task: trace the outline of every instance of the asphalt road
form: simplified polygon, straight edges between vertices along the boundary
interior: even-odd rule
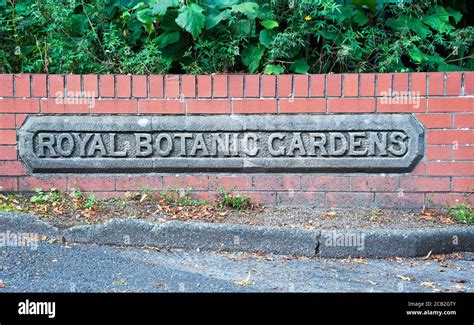
[[[465,253],[458,259],[434,260],[411,259],[373,260],[338,260],[298,258],[279,256],[236,253],[218,253],[174,250],[170,251],[160,251],[148,248],[119,247],[41,242],[37,249],[22,247],[0,247],[0,292],[217,292],[463,292],[474,292],[474,253]]]

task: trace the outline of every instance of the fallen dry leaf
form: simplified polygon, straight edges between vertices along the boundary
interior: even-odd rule
[[[427,255],[422,258],[422,260],[427,260],[431,257],[432,251],[433,250],[430,250]]]
[[[401,275],[397,275],[397,277],[405,281],[414,281],[415,279],[408,276]]]
[[[2,281],[0,281],[0,288],[5,288],[6,286],[4,282]]]
[[[330,212],[326,212],[324,215],[324,218],[329,219],[335,218],[334,217],[338,214],[334,211],[328,211]]]

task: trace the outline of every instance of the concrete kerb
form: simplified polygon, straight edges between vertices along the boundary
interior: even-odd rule
[[[363,257],[381,258],[390,257],[410,257],[423,256],[429,253],[436,254],[474,250],[474,227],[457,227],[398,230],[386,230],[382,231],[357,229],[340,231],[312,230],[299,228],[267,227],[232,224],[216,224],[174,221],[161,223],[154,223],[132,219],[111,219],[103,224],[76,226],[64,229],[58,229],[42,221],[37,217],[22,213],[0,213],[0,232],[24,232],[33,233],[50,238],[60,238],[67,242],[128,246],[147,246],[163,248],[199,249],[203,251],[234,251],[268,253],[285,255],[332,258]]]

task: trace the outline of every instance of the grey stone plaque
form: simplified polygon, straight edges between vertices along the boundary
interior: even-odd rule
[[[31,116],[19,131],[19,149],[20,157],[32,172],[90,173],[95,172],[99,173],[186,172],[212,171],[217,172],[404,172],[412,170],[422,156],[424,149],[424,129],[414,116],[407,114],[395,114],[301,115],[251,115],[175,116]]]

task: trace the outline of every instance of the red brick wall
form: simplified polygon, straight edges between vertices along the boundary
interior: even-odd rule
[[[144,187],[154,191],[192,187],[195,195],[202,198],[212,198],[220,186],[247,194],[267,204],[296,205],[308,205],[317,207],[418,208],[423,206],[452,204],[456,200],[472,202],[474,183],[474,72],[458,73],[436,73],[313,75],[218,75],[208,76],[170,75],[163,76],[93,75],[0,75],[0,186],[2,191],[31,191],[37,188],[49,189],[53,187],[62,189],[76,187],[86,191],[92,191],[101,196],[111,196]],[[281,114],[304,113],[328,114],[364,112],[377,114],[394,113],[413,113],[425,125],[427,132],[424,158],[410,174],[191,174],[183,175],[167,174],[125,175],[29,175],[17,157],[17,131],[28,116],[34,114],[132,114],[257,114],[262,113]],[[93,96],[94,100],[77,103],[58,104],[57,97],[69,96],[81,91]],[[396,92],[410,92],[419,102],[418,106],[408,103],[386,102],[387,96],[400,95]]]

